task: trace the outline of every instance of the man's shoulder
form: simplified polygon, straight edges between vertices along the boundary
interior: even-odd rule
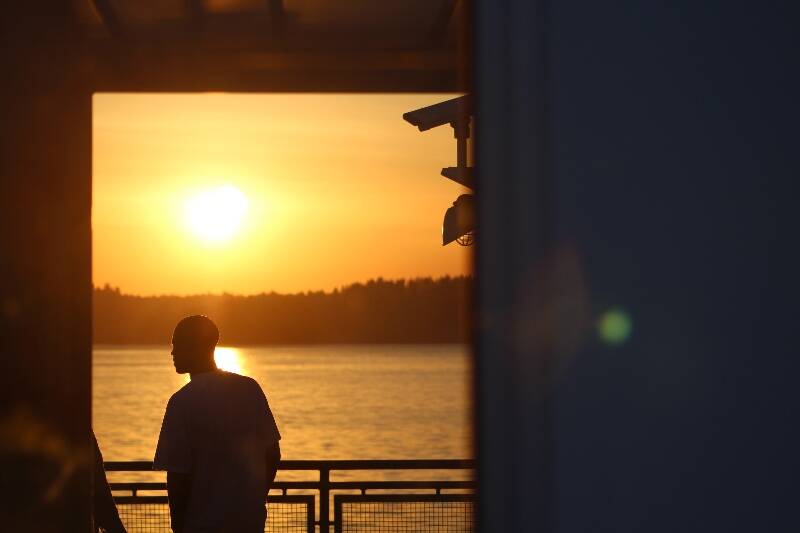
[[[243,388],[254,389],[261,391],[261,388],[257,381],[251,377],[229,372],[224,372],[225,376],[230,380]]]
[[[234,373],[226,373],[229,375],[238,380],[251,386],[258,386],[257,381],[252,377]]]
[[[248,376],[243,375],[225,370],[219,369],[212,374],[214,378],[224,380],[230,383],[243,384],[252,382],[255,383],[254,379]]]
[[[264,396],[264,392],[256,380],[248,376],[220,370],[203,376],[198,379],[194,379],[173,394],[168,403],[172,405],[190,405],[204,397],[213,397],[219,394],[228,394],[236,392],[238,394]]]
[[[168,406],[171,405],[175,405],[185,401],[187,397],[191,395],[191,381],[182,386],[182,387],[172,394],[168,402]]]

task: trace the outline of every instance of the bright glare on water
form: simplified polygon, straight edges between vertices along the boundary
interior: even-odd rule
[[[337,346],[320,345],[316,346],[217,348],[216,359],[220,368],[254,377],[265,391],[282,435],[281,447],[284,459],[392,459],[467,458],[472,457],[469,395],[470,367],[467,347],[462,345],[377,345]],[[166,403],[171,394],[186,383],[186,378],[175,373],[168,347],[99,347],[94,350],[93,403],[94,428],[105,460],[152,460]]]
[[[240,349],[227,347],[217,347],[214,356],[216,365],[220,369],[225,371],[244,375],[248,375],[242,363],[243,356]]]

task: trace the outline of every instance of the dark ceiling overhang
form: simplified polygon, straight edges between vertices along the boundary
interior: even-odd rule
[[[134,0],[77,0],[77,16],[92,55],[93,86],[99,91],[346,91],[369,92],[464,92],[468,90],[469,64],[465,35],[467,6],[466,0],[433,0],[389,1],[339,0],[331,3],[320,0],[195,0],[138,2]]]

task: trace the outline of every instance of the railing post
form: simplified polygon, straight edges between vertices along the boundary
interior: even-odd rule
[[[329,533],[329,493],[330,469],[326,467],[321,467],[319,471],[320,472],[319,485],[319,496],[320,500],[319,505],[319,515],[320,533]]]
[[[334,533],[341,533],[343,528],[343,523],[342,502],[339,496],[335,496],[334,499]]]

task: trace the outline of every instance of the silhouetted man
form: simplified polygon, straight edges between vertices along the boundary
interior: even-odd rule
[[[214,350],[219,338],[217,327],[208,317],[196,315],[181,319],[174,331],[172,341],[173,360],[177,374],[190,373],[191,381],[172,396],[168,403],[154,460],[154,469],[166,470],[172,528],[175,533],[263,533],[266,519],[266,497],[275,476],[280,458],[279,433],[265,395],[256,380],[217,369],[214,360]]]

